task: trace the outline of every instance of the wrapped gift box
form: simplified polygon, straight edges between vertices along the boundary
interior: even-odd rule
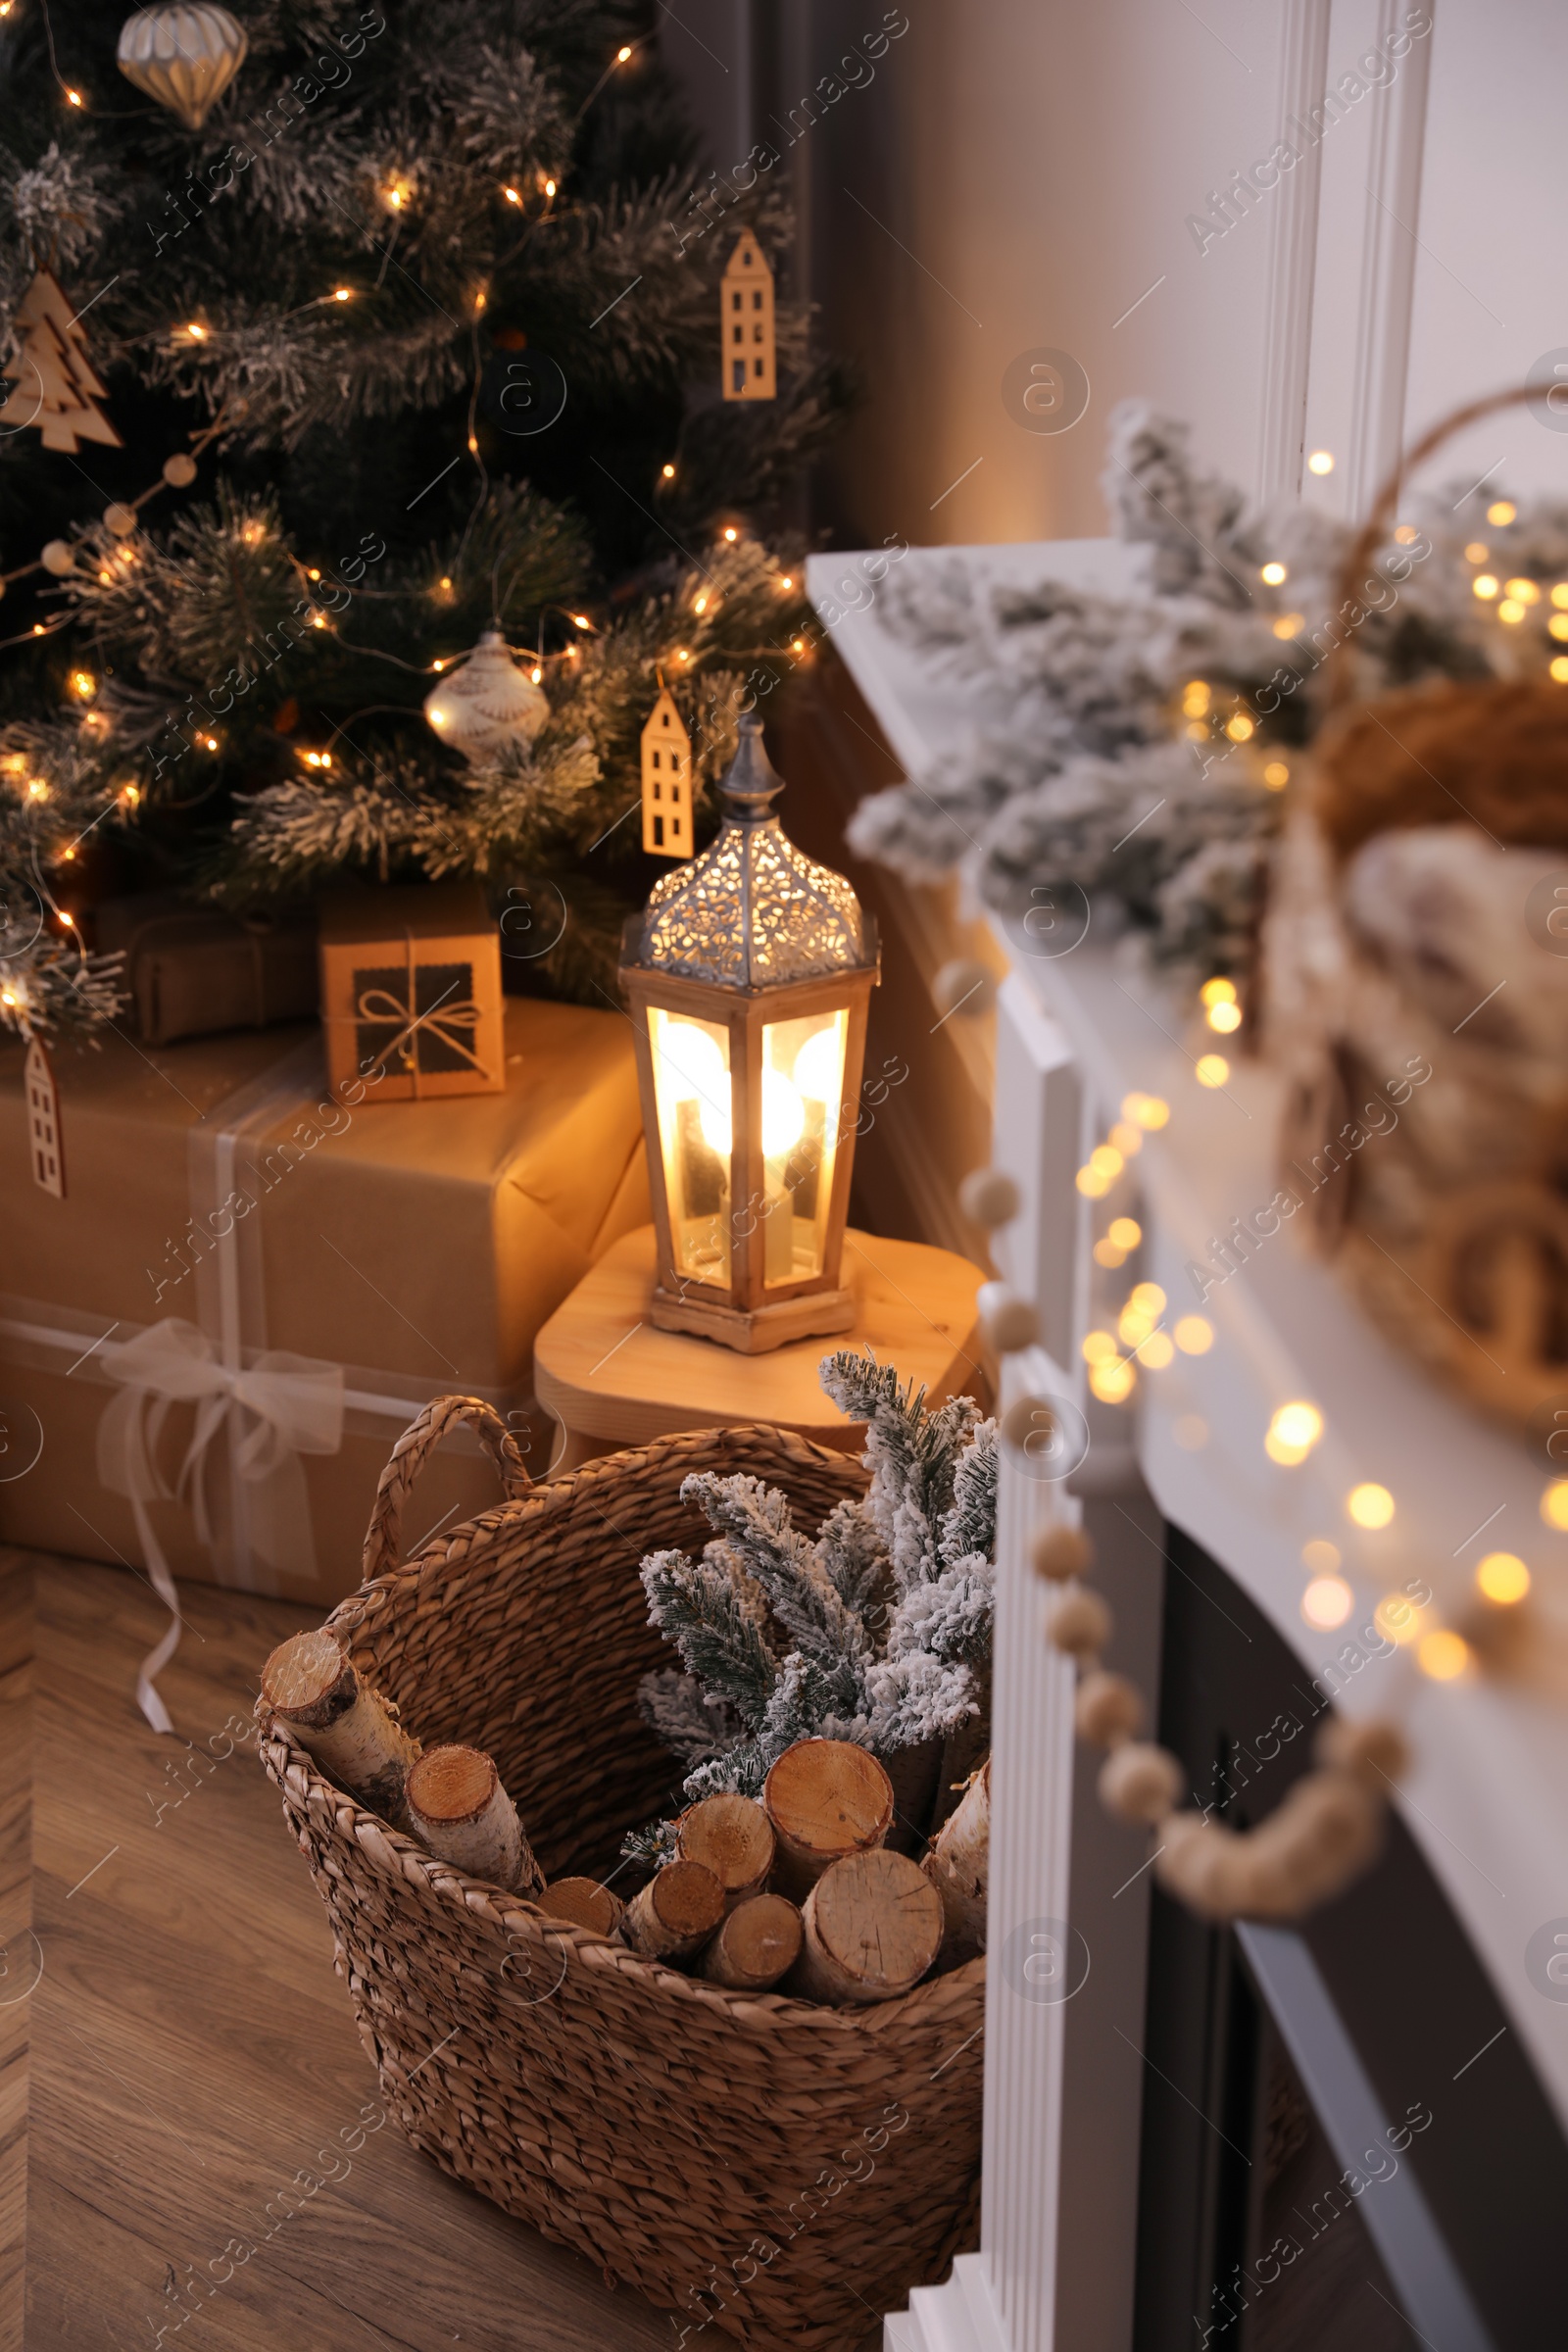
[[[649,1216],[631,1027],[616,1013],[514,1000],[507,1004],[504,1091],[426,1102],[377,1102],[374,1077],[328,1088],[316,1028],[194,1040],[150,1054],[126,1038],[54,1057],[69,1184],[58,1200],[31,1180],[21,1047],[0,1054],[0,1539],[70,1555],[149,1565],[149,1532],[175,1574],[284,1594],[320,1611],[359,1584],[361,1546],[378,1477],[399,1432],[432,1395],[459,1391],[486,1397],[508,1416],[536,1477],[548,1468],[558,1432],[532,1401],[533,1336],[600,1253]],[[494,1468],[476,1449],[444,1454],[422,1485],[409,1542],[497,1499]],[[154,1465],[126,1476],[126,1446]]]

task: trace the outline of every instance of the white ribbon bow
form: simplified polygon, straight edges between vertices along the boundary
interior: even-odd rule
[[[254,1551],[276,1568],[286,1563],[309,1574],[315,1564],[302,1454],[335,1454],[343,1442],[344,1379],[342,1366],[282,1351],[262,1352],[249,1369],[231,1370],[218,1359],[211,1340],[194,1325],[172,1316],[101,1353],[105,1371],[122,1388],[100,1418],[96,1462],[101,1485],[129,1498],[150,1580],[172,1614],[172,1624],[140,1666],[137,1700],[155,1731],[172,1732],[172,1723],[153,1681],[178,1645],[182,1622],[176,1589],[145,1506],[156,1499],[187,1499],[204,1545],[214,1543],[204,1488],[208,1449],[232,1413],[239,1415],[240,1437],[230,1459],[248,1491]],[[173,1488],[168,1484],[157,1460],[159,1442],[171,1407],[178,1401],[196,1404],[194,1431]]]

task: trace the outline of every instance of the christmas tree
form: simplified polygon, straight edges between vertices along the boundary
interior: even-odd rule
[[[798,546],[784,537],[796,482],[843,405],[834,367],[810,356],[803,305],[777,303],[777,397],[727,403],[720,396],[719,278],[744,227],[776,272],[786,270],[790,222],[768,148],[726,184],[702,172],[655,41],[656,10],[603,0],[397,0],[362,7],[295,0],[203,15],[232,77],[197,131],[116,70],[122,12],[82,3],[50,19],[38,0],[0,24],[9,105],[0,155],[0,316],[12,325],[0,465],[6,623],[0,666],[0,1020],[25,1032],[89,1028],[113,1007],[113,978],[79,949],[95,896],[172,883],[246,909],[303,900],[323,880],[482,876],[498,910],[542,900],[530,936],[560,939],[527,981],[601,1003],[623,917],[662,867],[640,848],[638,736],[663,680],[689,728],[699,838],[707,789],[730,756],[735,722],[809,653]],[[508,739],[465,759],[425,721],[424,699],[487,631],[498,631],[546,700]],[[106,416],[124,447],[65,452],[28,392],[40,333],[71,412]],[[58,318],[38,291],[46,271],[65,292]]]

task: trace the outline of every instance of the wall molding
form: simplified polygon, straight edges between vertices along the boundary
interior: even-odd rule
[[[1350,514],[1369,513],[1381,485],[1395,467],[1403,449],[1416,255],[1433,31],[1411,45],[1395,81],[1373,93],[1374,115],[1362,249],[1348,488]],[[1408,13],[1403,0],[1379,0],[1377,41],[1384,51]]]
[[[1320,144],[1313,144],[1280,180],[1270,222],[1269,289],[1262,376],[1257,491],[1261,504],[1298,497],[1300,492],[1312,337],[1322,170]],[[1281,139],[1298,137],[1288,127],[1322,101],[1326,83],[1331,0],[1286,0],[1279,109]]]

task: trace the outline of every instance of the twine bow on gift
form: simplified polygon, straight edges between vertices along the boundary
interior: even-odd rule
[[[239,1418],[230,1463],[244,1485],[254,1551],[270,1563],[309,1573],[315,1564],[302,1454],[334,1454],[341,1447],[344,1410],[343,1367],[284,1351],[260,1352],[248,1369],[231,1369],[220,1361],[210,1339],[195,1326],[172,1316],[145,1330],[133,1340],[103,1350],[103,1369],[122,1391],[109,1402],[97,1430],[97,1467],[101,1485],[129,1498],[150,1580],[174,1621],[143,1662],[137,1680],[137,1701],[156,1731],[171,1732],[173,1726],[153,1680],[175,1652],[182,1625],[177,1591],[146,1507],[152,1500],[187,1500],[203,1544],[214,1543],[204,1488],[208,1449],[233,1414]],[[172,1404],[195,1404],[194,1430],[175,1483],[171,1488],[158,1462],[159,1442]]]
[[[413,1075],[416,1096],[420,1074],[419,1034],[425,1031],[459,1061],[486,1076],[486,1063],[468,1041],[477,1031],[483,1016],[479,1004],[472,996],[452,1002],[462,981],[456,978],[432,1005],[422,1011],[416,1009],[417,977],[421,969],[414,959],[412,935],[408,940],[407,996],[402,1002],[392,989],[372,985],[357,991],[354,1017],[359,1025],[378,1028],[395,1025],[398,1033],[376,1059],[382,1066],[396,1059]],[[467,974],[471,986],[471,967],[464,967]]]

